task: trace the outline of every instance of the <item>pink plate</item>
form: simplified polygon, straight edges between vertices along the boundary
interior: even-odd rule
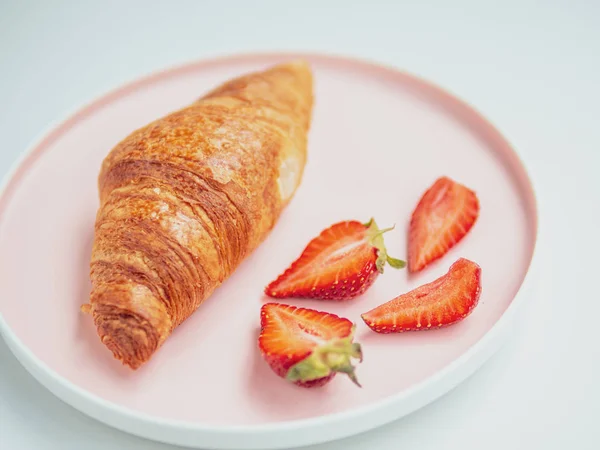
[[[32,374],[59,397],[88,414],[118,428],[153,439],[189,446],[220,448],[271,448],[320,442],[360,432],[402,416],[441,395],[473,372],[496,349],[532,260],[536,236],[536,206],[532,188],[521,162],[501,135],[471,108],[438,88],[412,76],[368,63],[329,56],[271,54],[234,57],[196,63],[156,74],[116,90],[89,105],[51,131],[29,152],[8,181],[0,201],[0,328],[13,352]],[[302,185],[269,238],[209,300],[171,336],[151,361],[135,373],[119,365],[101,344],[89,317],[78,312],[89,294],[88,265],[98,200],[96,181],[102,159],[115,144],[134,129],[192,101],[219,82],[237,75],[299,56],[311,60],[315,75],[316,103],[309,143],[309,160]],[[307,242],[329,224],[346,219],[368,220],[373,215],[381,226],[398,225],[385,239],[392,256],[406,257],[406,233],[410,214],[424,190],[440,175],[448,175],[478,192],[482,215],[468,236],[442,259],[414,277],[389,269],[363,297],[344,303],[292,300],[288,303],[331,311],[357,322],[357,340],[363,344],[365,360],[357,372],[364,387],[359,389],[341,375],[324,388],[308,390],[296,387],[275,376],[260,357],[256,344],[263,287],[297,257]],[[483,290],[479,306],[464,322],[445,329],[395,335],[376,335],[360,319],[359,314],[447,271],[452,262],[463,256],[481,264]]]

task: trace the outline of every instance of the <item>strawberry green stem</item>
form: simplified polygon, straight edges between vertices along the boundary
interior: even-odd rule
[[[367,228],[367,236],[370,242],[377,250],[377,256],[376,265],[377,269],[380,273],[384,272],[385,263],[396,269],[400,269],[406,267],[406,262],[402,260],[388,256],[383,237],[383,234],[394,229],[395,225],[391,227],[383,229],[379,229],[373,217],[368,223],[364,224]]]
[[[348,337],[332,339],[316,347],[309,356],[292,366],[285,377],[292,382],[300,381],[305,382],[322,378],[329,376],[333,372],[345,373],[357,386],[361,387],[355,374],[355,368],[351,360],[356,359],[362,362],[362,352],[360,344],[352,342],[354,329]]]

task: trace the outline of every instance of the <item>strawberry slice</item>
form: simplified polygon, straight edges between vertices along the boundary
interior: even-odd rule
[[[347,319],[328,313],[276,303],[266,303],[261,310],[261,331],[258,342],[262,355],[276,374],[303,387],[311,387],[322,386],[331,380],[338,372],[346,374],[359,387],[352,362],[353,358],[362,361],[361,345],[353,342],[354,324]]]
[[[432,282],[424,285],[375,308],[361,316],[365,323],[375,332],[384,334],[431,329],[449,325],[460,321],[469,315],[477,304],[481,290],[481,269],[477,264],[466,259],[461,258],[452,265],[446,274]]]
[[[410,272],[417,272],[421,270],[433,261],[440,258],[464,237],[474,224],[479,214],[479,202],[475,192],[447,177],[441,177],[423,195],[412,215],[410,226],[408,246],[408,266]]]
[[[334,224],[309,243],[299,258],[281,275],[265,288],[265,294],[275,298],[299,297],[332,300],[343,300],[355,297],[365,292],[373,283],[379,274],[383,272],[386,263],[395,268],[405,267],[405,262],[388,256],[383,239],[383,234],[393,228],[380,230],[373,219],[364,225],[357,221],[346,221]]]

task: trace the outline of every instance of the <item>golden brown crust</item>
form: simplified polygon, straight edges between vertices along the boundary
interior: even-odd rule
[[[97,217],[91,265],[92,290],[89,307],[102,342],[125,364],[135,369],[148,360],[175,328],[188,317],[266,236],[299,184],[306,158],[306,144],[312,106],[312,76],[305,62],[293,62],[229,81],[189,106],[151,123],[128,136],[112,150],[103,163],[99,179],[100,205]]]

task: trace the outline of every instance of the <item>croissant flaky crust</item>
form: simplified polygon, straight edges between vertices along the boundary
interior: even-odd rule
[[[265,238],[300,183],[306,158],[306,147],[312,107],[312,75],[308,65],[301,61],[281,65],[232,80],[215,89],[191,105],[158,120],[134,132],[117,145],[104,160],[99,178],[100,206],[97,215],[91,265],[92,288],[89,305],[84,305],[84,310],[91,313],[101,340],[120,361],[134,369],[147,362],[174,329],[193,313],[199,306]]]

